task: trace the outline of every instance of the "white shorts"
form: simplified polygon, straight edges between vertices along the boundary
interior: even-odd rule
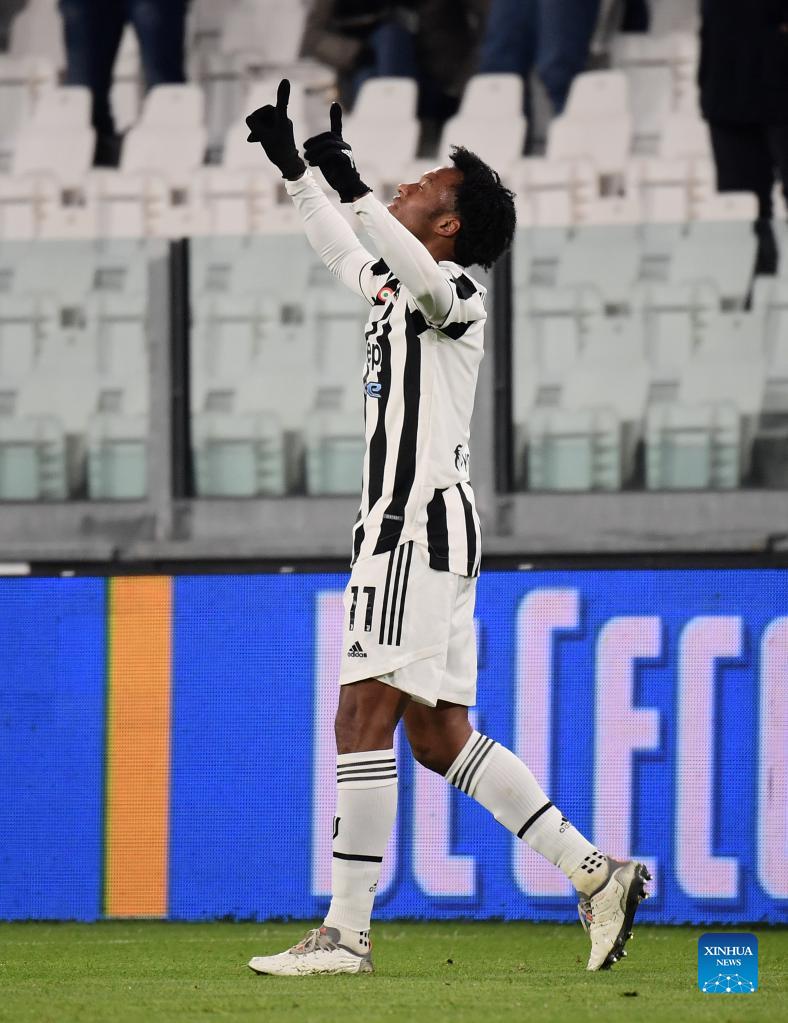
[[[476,703],[476,642],[474,616],[476,580],[430,568],[427,548],[410,540],[391,552],[368,557],[356,563],[344,595],[344,626],[340,685],[376,678],[408,694],[416,701],[434,707],[439,700],[469,706]]]

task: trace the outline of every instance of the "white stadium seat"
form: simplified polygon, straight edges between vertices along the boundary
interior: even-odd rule
[[[87,492],[89,498],[101,500],[128,500],[144,498],[147,492],[147,455],[149,424],[146,416],[124,416],[100,414],[90,418],[87,434]]]
[[[756,253],[756,240],[752,225],[757,215],[757,199],[751,194],[728,193],[710,198],[699,206],[699,219],[690,223],[676,245],[669,269],[669,282],[674,283],[711,283],[717,288],[725,305],[730,308],[742,307],[749,290]]]
[[[32,56],[45,58],[59,71],[66,65],[62,20],[58,9],[57,0],[27,0],[27,4],[16,16],[11,25],[9,47],[9,52],[14,56]]]
[[[15,141],[18,133],[29,121],[38,100],[54,87],[55,72],[51,63],[44,58],[0,54],[0,173],[10,169]]]
[[[2,416],[0,420],[0,500],[21,500],[28,501],[51,500],[63,500],[67,497],[65,438],[61,428],[55,419],[46,416],[22,418]]]
[[[403,179],[405,169],[416,157],[420,128],[416,115],[417,85],[411,78],[369,78],[362,85],[352,111],[343,121],[343,135],[352,142],[363,174],[380,186],[383,194],[390,194]]]
[[[557,274],[557,283],[560,287],[579,286],[594,287],[610,306],[626,307],[629,303],[632,289],[638,279],[640,249],[637,227],[627,223],[607,227],[595,224],[576,228],[562,252]]]
[[[518,74],[476,74],[466,85],[458,113],[447,121],[443,129],[440,150],[443,161],[448,159],[452,145],[462,145],[476,153],[498,171],[507,183],[511,182],[514,168],[523,152],[528,124],[523,113],[523,79]]]
[[[659,404],[648,411],[646,430],[646,485],[649,490],[688,489],[732,489],[739,485],[741,433],[739,413],[733,404],[719,403],[706,405]]]
[[[285,464],[283,434],[277,419],[270,414],[239,414],[199,413],[191,417],[197,492],[202,497],[233,497],[276,496],[285,493]]]
[[[357,413],[335,412],[310,414],[305,436],[306,456],[306,483],[307,493],[329,495],[356,494],[361,483],[365,444],[362,428],[362,421]]]
[[[615,414],[610,410],[600,408],[576,410],[561,409],[535,409],[529,420],[529,489],[539,491],[588,491],[593,490],[614,491],[621,489],[621,432]]]
[[[129,133],[124,143],[121,160],[121,170],[127,173],[164,176],[171,188],[188,189],[191,173],[202,164],[206,143],[202,93],[197,85],[159,85],[147,94],[140,120]]]
[[[77,187],[81,182],[92,164],[95,136],[91,123],[91,95],[87,88],[79,86],[65,86],[49,90],[38,100],[30,118],[17,135],[11,169],[17,175],[36,173],[51,175],[63,186]]]

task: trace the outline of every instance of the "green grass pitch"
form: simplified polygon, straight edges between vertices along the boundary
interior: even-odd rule
[[[629,958],[608,973],[586,974],[587,940],[580,927],[522,923],[395,923],[375,925],[373,936],[376,973],[364,976],[277,978],[255,976],[244,965],[252,955],[277,952],[298,940],[308,925],[294,924],[111,922],[95,924],[0,923],[0,1020],[16,1023],[105,1023],[189,1021],[274,1021],[337,1020],[364,1023],[499,1021],[628,1021],[714,1021],[785,1020],[788,991],[788,929],[757,929],[760,947],[760,987],[754,995],[702,995],[697,989],[697,937],[707,929],[639,927],[628,946]]]

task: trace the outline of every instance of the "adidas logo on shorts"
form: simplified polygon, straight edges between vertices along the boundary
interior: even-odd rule
[[[347,652],[347,656],[350,657],[366,658],[367,656],[366,652],[364,652],[359,642],[356,641]]]

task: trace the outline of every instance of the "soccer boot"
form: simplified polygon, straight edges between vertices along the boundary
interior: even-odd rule
[[[588,971],[608,969],[620,959],[626,956],[624,946],[627,940],[632,937],[632,927],[636,911],[641,901],[649,896],[644,883],[652,878],[644,865],[633,861],[622,863],[610,859],[610,873],[604,885],[591,896],[580,900],[578,907],[579,918],[591,941],[591,951],[587,966]]]
[[[309,931],[301,942],[282,953],[270,956],[252,958],[247,965],[258,974],[289,976],[297,976],[313,974],[368,973],[374,971],[370,951],[360,954],[340,944],[340,932],[334,928],[323,926]]]

